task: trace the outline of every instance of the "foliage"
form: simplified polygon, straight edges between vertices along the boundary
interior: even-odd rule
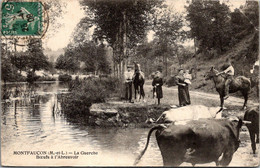
[[[40,78],[40,76],[37,76],[34,71],[29,71],[27,74],[27,76],[26,81],[31,84]]]
[[[2,43],[1,44],[1,80],[3,80],[5,82],[18,82],[16,81],[22,82],[26,81],[26,78],[22,76],[22,75],[18,73],[18,70],[16,66],[12,64],[12,60],[10,58],[11,53],[7,50],[6,49],[6,44]]]
[[[79,118],[83,118],[87,119],[89,115],[89,110],[90,106],[94,103],[98,103],[105,102],[106,99],[116,93],[118,89],[118,80],[114,78],[97,78],[93,79],[89,79],[81,81],[71,81],[74,83],[70,85],[74,87],[69,89],[71,89],[71,94],[70,94],[63,98],[62,104],[61,104],[63,111],[64,115],[68,117],[70,119],[74,119],[78,120]]]
[[[162,6],[162,0],[151,0],[147,1],[141,0],[132,0],[110,1],[105,1],[100,0],[96,1],[81,1],[82,6],[86,6],[93,13],[93,17],[90,22],[96,26],[94,34],[98,39],[105,39],[112,48],[117,41],[117,36],[121,36],[124,32],[122,30],[123,22],[127,21],[127,31],[127,35],[129,42],[128,44],[130,48],[145,37],[146,33],[146,28],[150,25],[152,20],[150,16],[152,14],[157,10],[155,9]],[[118,32],[123,33],[118,35]]]
[[[25,71],[27,67],[27,65],[26,67],[28,60],[27,62],[28,55],[27,57],[28,53],[26,52],[17,52],[15,53],[13,54],[15,55],[11,55],[10,58],[11,63],[20,71]]]
[[[41,76],[36,80],[39,81],[55,81],[57,80],[53,77],[49,76]]]
[[[63,70],[65,71],[74,73],[74,72],[78,71],[79,67],[79,63],[76,59],[71,56],[67,55],[60,55],[57,59],[55,64],[55,68],[59,70]]]
[[[161,55],[167,55],[167,57],[168,71],[169,71],[171,66],[178,66],[177,69],[180,65],[184,64],[193,57],[193,48],[189,47],[184,47],[180,45],[176,46],[172,46],[170,45],[165,53],[161,52],[160,48],[158,46],[158,39],[156,39],[148,43],[144,43],[140,45],[136,48],[136,55],[131,59],[133,59],[142,65],[142,71],[145,72],[146,76],[152,75],[150,74],[154,72],[160,67],[161,67],[163,74],[166,70],[166,67],[163,61],[163,56]]]
[[[178,13],[172,13],[172,11],[168,9],[163,9],[165,10],[162,10],[153,17],[155,17],[154,22],[153,29],[155,32],[155,36],[159,39],[159,43],[171,45],[176,45],[177,40],[180,41],[184,40],[186,36],[186,32],[183,29],[184,23],[184,19],[182,15]]]
[[[160,56],[155,53],[157,50],[157,43],[154,41],[153,41],[149,43],[144,43],[140,45],[136,48],[136,55],[134,55],[132,59],[139,63],[139,64],[143,66],[141,68],[143,72],[144,72],[146,76],[149,76],[151,73],[156,71],[157,69],[158,63],[159,65],[159,60]]]
[[[16,68],[11,64],[10,60],[6,59],[7,58],[2,58],[1,61],[1,80],[3,80],[5,82],[25,82],[26,80],[26,78],[19,73],[18,72]]]
[[[96,1],[81,1],[81,5],[87,9],[88,14],[89,18],[85,18],[86,24],[95,26],[93,37],[94,41],[106,41],[109,46],[113,48],[113,61],[114,69],[117,73],[122,79],[125,68],[126,60],[132,50],[140,43],[145,39],[147,32],[148,28],[152,26],[153,20],[152,16],[155,12],[157,8],[163,8],[162,4],[163,0],[130,0],[110,1],[106,1],[98,0]]]
[[[176,77],[174,76],[169,76],[166,80],[166,85],[169,87],[178,85],[176,83]]]
[[[218,1],[195,1],[186,8],[188,13],[186,18],[190,23],[190,36],[196,39],[200,44],[199,48],[203,50],[216,49],[220,52],[227,50],[226,46],[229,46],[231,39],[232,34],[230,22],[230,12],[229,8],[225,3],[221,3]]]
[[[59,75],[58,80],[64,82],[68,82],[72,81],[72,76],[67,74],[62,74],[64,75]]]
[[[157,52],[156,50],[157,55],[162,57],[162,59],[165,69],[165,76],[169,75],[167,74],[168,69],[168,59],[172,57],[177,57],[178,59],[179,54],[177,54],[178,50],[180,46],[178,43],[182,41],[186,38],[186,33],[183,28],[184,26],[184,19],[182,15],[177,13],[171,13],[173,12],[169,9],[164,9],[157,13],[155,16],[153,28],[154,32],[157,39]]]
[[[49,16],[48,21],[51,26],[49,26],[48,31],[48,32],[45,37],[46,38],[51,38],[54,34],[58,32],[60,27],[63,25],[62,23],[58,21],[61,17],[62,18],[66,11],[64,9],[66,8],[67,4],[65,1],[61,1],[59,0],[55,1],[51,0],[46,0],[42,3],[44,3],[44,7],[50,17]]]
[[[182,65],[186,63],[186,61],[190,60],[193,56],[194,55],[192,51],[191,52],[191,48],[187,47],[184,47],[180,45],[178,48],[177,52],[176,53],[179,63],[179,65]]]
[[[246,3],[244,7],[242,9],[246,17],[247,21],[255,27],[257,27],[255,28],[259,27],[259,2],[257,1],[246,1]]]
[[[68,46],[66,50],[64,55],[60,55],[57,60],[56,63],[55,67],[58,69],[63,70],[70,72],[76,72],[80,70],[82,72],[99,72],[107,74],[110,73],[110,68],[108,60],[106,56],[107,49],[106,48],[103,44],[98,45],[95,43],[91,41],[85,41],[84,43],[80,43],[76,45],[70,44]]]
[[[28,45],[28,54],[26,55],[25,62],[26,60],[25,64],[28,69],[33,71],[34,73],[36,70],[49,69],[47,68],[51,65],[50,64],[47,57],[45,56],[43,52],[42,43],[41,39],[31,39],[29,44]]]
[[[8,81],[9,78],[10,80],[13,71],[11,67],[12,66],[10,60],[7,58],[3,56],[5,55],[1,54],[1,80],[5,81],[4,82]]]
[[[233,13],[230,11],[228,6],[224,3],[220,3],[220,1],[209,1],[197,0],[199,1],[194,1],[186,8],[188,13],[186,18],[190,23],[190,37],[195,39],[197,41],[199,50],[204,52],[206,56],[207,55],[218,55],[228,50],[240,41],[246,36],[250,34],[258,32],[259,22],[259,5],[257,1],[246,1],[245,5],[240,7],[240,9],[235,9]],[[211,53],[207,52],[211,50]]]

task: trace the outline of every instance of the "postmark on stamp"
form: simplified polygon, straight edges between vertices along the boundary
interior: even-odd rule
[[[8,0],[1,3],[1,39],[9,40],[12,43],[14,43],[19,46],[27,46],[32,40],[30,39],[42,39],[47,31],[49,24],[49,18],[48,13],[45,7],[45,4],[40,1],[34,1],[30,2],[25,0],[17,1],[10,1]]]
[[[10,35],[11,36],[15,35],[16,36],[41,36],[43,32],[43,7],[41,3],[39,2],[3,2],[2,7],[2,35],[6,36]]]

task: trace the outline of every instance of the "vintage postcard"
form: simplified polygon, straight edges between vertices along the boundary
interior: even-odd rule
[[[259,2],[248,0],[54,0],[1,0],[1,26],[1,167],[52,166],[134,166],[172,166],[176,167],[193,166],[223,166],[254,167],[259,166]]]

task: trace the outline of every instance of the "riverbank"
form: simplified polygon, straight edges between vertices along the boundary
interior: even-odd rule
[[[160,105],[155,104],[156,100],[157,99],[153,99],[150,91],[152,87],[145,84],[146,102],[140,101],[135,100],[134,103],[125,103],[122,101],[108,101],[105,103],[101,103],[93,104],[90,108],[90,117],[88,120],[89,124],[93,126],[106,127],[140,127],[138,128],[147,127],[152,127],[151,121],[155,121],[163,112],[171,108],[171,106],[178,106],[178,93],[176,87],[163,87],[164,95]],[[209,107],[218,107],[220,102],[219,101],[219,97],[217,94],[207,93],[196,91],[190,91],[192,105],[203,105]],[[223,117],[233,116],[237,116],[243,118],[244,110],[241,109],[244,101],[243,99],[231,96],[225,103],[226,108],[223,112]],[[248,101],[248,106],[256,106],[259,104],[252,99]]]
[[[114,101],[114,102],[105,103],[93,104],[90,108],[90,115],[88,121],[89,125],[93,126],[108,127],[122,127],[141,128],[145,128],[150,127],[153,125],[151,123],[155,121],[163,112],[172,108],[168,105],[162,105],[160,106],[151,104],[143,103],[130,103],[118,102]]]
[[[1,82],[1,85],[6,85],[4,84],[9,85],[25,84],[28,84],[28,82],[5,82],[7,83]],[[37,81],[33,83],[38,84],[45,84],[52,83],[61,82],[59,81]]]
[[[145,94],[145,101],[134,100],[134,103],[126,103],[122,100],[116,100],[112,99],[118,97],[120,92],[117,85],[112,78],[108,79],[97,79],[82,81],[74,81],[74,84],[71,84],[71,94],[67,95],[62,102],[61,106],[66,118],[70,121],[75,122],[80,122],[89,126],[104,127],[138,127],[140,128],[153,126],[152,122],[156,120],[163,112],[171,108],[171,106],[178,106],[178,92],[177,87],[167,87],[163,86],[163,97],[160,106],[156,104],[157,100],[152,97],[152,87],[149,83],[149,80],[144,86]],[[219,96],[218,94],[207,93],[191,90],[190,93],[192,105],[203,105],[209,107],[219,107],[220,103]],[[245,100],[236,97],[230,96],[229,99],[225,100],[225,106],[227,109],[223,111],[223,116],[225,117],[233,115],[242,117],[245,111],[241,109]],[[255,99],[250,98],[248,102],[248,107],[258,105]]]

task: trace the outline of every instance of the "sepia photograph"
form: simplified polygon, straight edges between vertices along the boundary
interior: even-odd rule
[[[253,0],[48,0],[0,0],[1,36],[1,167],[61,167],[109,167],[114,166],[141,167],[255,167],[259,166],[259,0]]]

